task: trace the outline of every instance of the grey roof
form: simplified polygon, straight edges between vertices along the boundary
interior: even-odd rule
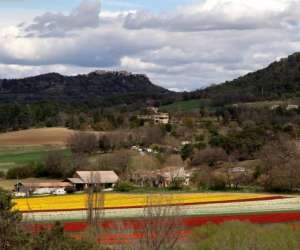
[[[76,172],[75,176],[83,181],[83,183],[89,184],[92,183],[104,183],[102,184],[109,183],[115,183],[117,182],[119,178],[115,172],[113,171],[76,171]]]

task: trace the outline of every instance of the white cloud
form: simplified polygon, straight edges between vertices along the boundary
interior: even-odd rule
[[[11,64],[0,64],[0,78],[5,78],[9,79],[14,78],[19,78],[28,77],[36,75],[43,74],[51,72],[55,72],[59,73],[63,75],[77,75],[78,73],[79,72],[84,73],[88,73],[97,69],[95,68],[79,67],[67,65],[57,65],[35,66],[27,66]]]
[[[299,25],[298,14],[300,10],[300,5],[298,1],[294,0],[267,0],[263,1],[259,0],[207,0],[203,2],[179,9],[177,11],[163,14],[153,14],[149,12],[142,11],[128,15],[125,21],[124,26],[129,29],[141,29],[145,28],[152,29],[164,29],[172,31],[182,31],[186,32],[212,30],[249,30],[254,29],[277,28],[284,26],[289,26],[293,27]]]
[[[120,66],[125,69],[133,71],[149,71],[158,70],[162,68],[154,63],[144,62],[139,58],[131,58],[126,56],[122,58],[121,57],[121,62]]]
[[[298,14],[300,10],[300,4],[298,0],[211,0],[202,1],[197,4],[189,5],[160,16],[147,12],[143,14],[136,10],[124,12],[120,11],[116,12],[102,11],[99,16],[99,9],[94,10],[82,8],[87,2],[82,2],[81,6],[69,14],[57,14],[38,15],[42,19],[35,19],[36,26],[28,26],[36,36],[24,36],[22,27],[11,25],[4,25],[0,30],[0,77],[19,77],[54,71],[66,74],[86,73],[97,68],[112,69],[124,69],[134,72],[148,74],[154,83],[173,89],[189,90],[228,80],[263,67],[274,60],[300,50],[300,34]],[[79,12],[91,15],[87,19],[72,23],[73,18],[80,16]]]
[[[79,6],[75,9],[71,11],[70,15],[65,15],[61,13],[52,13],[48,12],[40,16],[35,17],[33,23],[25,27],[26,35],[33,36],[42,36],[47,37],[60,36],[64,36],[71,31],[77,31],[81,29],[88,28],[95,28],[99,26],[100,4],[100,0],[86,0],[81,2]]]

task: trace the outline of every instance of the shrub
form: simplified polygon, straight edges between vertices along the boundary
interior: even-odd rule
[[[206,148],[207,146],[207,144],[203,142],[198,142],[194,144],[194,147],[199,150],[202,150]]]
[[[4,171],[0,171],[0,178],[5,178],[5,172]]]
[[[195,155],[193,156],[191,164],[195,166],[197,165],[206,164],[210,166],[214,166],[217,162],[221,161],[225,161],[229,158],[228,157],[225,151],[221,148],[206,148],[208,149],[201,150],[195,153]]]
[[[184,161],[186,160],[192,155],[193,151],[193,145],[189,144],[187,144],[183,146],[181,150],[181,156]]]
[[[119,182],[114,189],[115,191],[120,192],[129,192],[135,189],[136,188],[135,185],[130,182]]]
[[[195,136],[195,140],[198,141],[204,141],[205,137],[205,135],[203,134],[198,134]]]
[[[76,132],[70,136],[68,140],[68,144],[72,152],[80,154],[89,154],[95,152],[98,148],[98,139],[96,135],[92,133],[80,132]]]
[[[19,178],[23,179],[24,178],[35,177],[36,175],[36,168],[33,166],[24,166],[20,167],[17,167],[9,169],[6,175],[6,178],[9,179],[15,179]]]
[[[204,167],[194,176],[193,177],[193,181],[200,189],[211,190],[225,190],[226,188],[226,178],[223,176],[214,174],[212,170],[208,167]]]
[[[226,188],[226,182],[222,176],[213,176],[211,180],[210,187],[211,190],[219,191],[221,190],[225,190]]]
[[[170,133],[172,130],[172,125],[168,123],[168,124],[165,125],[165,131]]]
[[[65,157],[62,152],[58,152],[60,151],[56,152],[49,152],[45,157],[43,163],[44,161],[44,165],[45,177],[61,178],[61,177],[65,176],[65,172],[68,170],[65,165],[64,163]]]
[[[252,128],[250,129],[245,129],[241,131],[234,131],[229,134],[225,136],[221,135],[214,135],[211,139],[209,143],[212,147],[221,147],[229,154],[236,152],[238,155],[239,160],[253,159],[254,155],[260,150],[265,143],[267,136],[266,131],[262,128]]]
[[[174,178],[168,188],[168,189],[173,190],[182,190],[184,187],[184,181],[186,181],[182,178]]]
[[[65,190],[68,194],[72,194],[76,191],[74,187],[66,187]]]

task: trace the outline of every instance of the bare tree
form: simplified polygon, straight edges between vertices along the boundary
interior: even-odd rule
[[[101,236],[102,232],[101,224],[104,214],[104,207],[105,195],[102,191],[101,182],[101,177],[99,174],[95,174],[91,172],[89,188],[88,186],[87,191],[87,222],[89,226],[87,233],[87,237],[91,240],[96,241]]]
[[[125,179],[128,177],[129,167],[129,163],[131,158],[132,152],[129,150],[119,150],[109,154],[104,154],[97,158],[96,167],[97,170],[113,170],[120,176]]]
[[[68,140],[68,144],[72,152],[82,154],[87,153],[91,153],[97,150],[98,148],[98,138],[96,134],[95,133],[83,132],[75,132],[70,136]]]
[[[183,226],[180,217],[180,211],[178,206],[172,206],[172,196],[160,195],[149,195],[147,198],[147,204],[143,212],[143,218],[141,219],[142,227],[142,236],[138,243],[137,249],[144,250],[152,250],[169,249],[167,250],[175,249],[179,241],[180,237],[180,230]]]
[[[217,162],[224,161],[228,160],[228,157],[225,151],[221,148],[207,148],[203,150],[201,150],[196,152],[192,159],[191,165],[195,166],[203,164],[206,164],[210,166],[214,166]]]
[[[54,151],[56,152],[50,152],[45,156],[44,161],[44,165],[45,169],[44,170],[46,175],[57,178],[64,176],[67,170],[64,163],[65,161],[65,157],[63,153],[59,151]]]
[[[260,184],[267,190],[278,191],[291,191],[295,190],[300,187],[300,168],[299,164],[300,156],[296,143],[290,140],[280,138],[279,141],[275,141],[268,144],[262,149],[260,157],[263,163],[264,169],[262,170],[262,174],[259,179]]]
[[[148,127],[143,127],[135,130],[134,133],[135,141],[139,144],[147,145],[156,144],[160,144],[163,142],[165,135],[162,130],[161,127],[157,126],[146,126]]]

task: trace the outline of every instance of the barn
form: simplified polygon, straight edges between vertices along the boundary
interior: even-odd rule
[[[56,181],[58,182],[19,182],[16,184],[15,185],[15,191],[17,192],[26,193],[27,195],[32,194],[50,194],[55,191],[59,189],[64,189],[70,187],[72,187],[72,184],[64,182]]]
[[[65,182],[70,184],[74,187],[76,191],[84,190],[86,188],[90,186],[96,186],[94,185],[100,186],[105,189],[109,189],[113,188],[118,181],[119,179],[118,175],[113,171],[76,171],[76,172],[72,178],[69,178],[65,180]]]

